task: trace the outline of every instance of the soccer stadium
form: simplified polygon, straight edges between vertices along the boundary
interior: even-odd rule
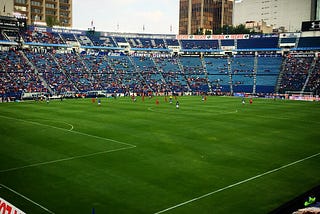
[[[0,181],[0,213],[59,213],[63,214],[78,213],[219,213],[293,213],[307,207],[315,210],[298,213],[319,213],[320,205],[320,97],[320,34],[307,32],[259,34],[202,35],[183,35],[109,32],[21,24],[21,19],[1,16],[0,53]]]

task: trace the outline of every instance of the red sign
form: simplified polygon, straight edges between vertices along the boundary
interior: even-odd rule
[[[13,205],[1,198],[0,199],[0,214],[25,214],[25,213]]]
[[[179,40],[222,40],[233,39],[231,40],[238,39],[249,39],[249,34],[233,34],[231,35],[177,35],[176,39],[177,38]]]

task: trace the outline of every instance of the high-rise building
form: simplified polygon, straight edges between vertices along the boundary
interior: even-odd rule
[[[49,18],[56,25],[68,27],[72,27],[72,0],[12,0],[14,6],[13,10],[15,14],[20,14],[28,19],[26,23],[30,25],[36,23],[46,23]]]
[[[233,25],[245,24],[247,22],[266,22],[267,25],[271,26],[275,29],[285,29],[285,31],[295,32],[301,30],[301,26],[303,21],[310,21],[316,19],[316,5],[319,0],[235,0],[234,5],[234,10]]]
[[[13,1],[11,0],[6,0],[4,1],[0,1],[0,16],[12,16],[13,10]]]
[[[314,10],[313,12],[315,12],[311,15],[315,18],[314,19],[310,21],[316,20],[320,20],[320,0],[313,0],[312,8],[314,8]]]
[[[204,33],[209,31],[209,32],[213,33],[224,25],[232,25],[233,0],[180,0],[179,28],[179,34],[181,35],[186,34],[190,35],[191,34],[198,34],[200,30]]]

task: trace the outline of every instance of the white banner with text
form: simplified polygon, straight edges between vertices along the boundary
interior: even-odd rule
[[[0,197],[0,214],[24,214],[26,213],[22,211],[10,203]]]

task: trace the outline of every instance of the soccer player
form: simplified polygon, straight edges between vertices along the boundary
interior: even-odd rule
[[[49,103],[49,95],[47,95],[45,96],[46,102],[48,105]]]
[[[131,98],[133,102],[136,102],[136,98],[134,94],[132,94]]]
[[[206,95],[202,95],[202,100],[204,103],[207,99]]]
[[[99,98],[98,100],[98,106],[102,105],[101,104],[101,100]]]
[[[171,94],[169,98],[169,103],[172,104],[172,100],[173,98]]]
[[[177,101],[176,104],[176,109],[179,109],[179,101]]]

